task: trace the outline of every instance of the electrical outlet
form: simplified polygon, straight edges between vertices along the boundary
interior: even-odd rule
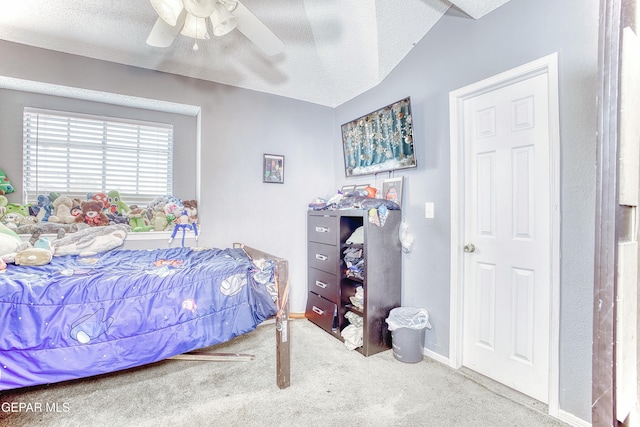
[[[435,210],[434,203],[432,202],[426,202],[425,205],[425,218],[429,219],[433,219],[434,217],[434,208]]]

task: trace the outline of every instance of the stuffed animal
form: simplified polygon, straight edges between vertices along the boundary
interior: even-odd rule
[[[30,242],[33,246],[42,234],[53,234],[57,235],[57,238],[62,238],[67,233],[72,233],[89,227],[89,225],[84,223],[62,224],[49,222],[40,223],[20,226],[14,231],[19,234],[32,234]]]
[[[13,258],[12,262],[18,265],[38,266],[48,264],[51,260],[54,253],[54,249],[53,245],[49,240],[40,238],[32,246],[18,251]]]
[[[124,224],[128,225],[129,223],[129,219],[122,214],[118,213],[114,213],[107,211],[106,214],[109,220],[110,225],[119,224]]]
[[[0,168],[0,188],[4,193],[2,194],[8,194],[14,192],[15,190],[11,184],[7,176],[4,171]]]
[[[148,210],[153,213],[159,212],[163,211],[164,207],[167,202],[166,197],[164,196],[156,196],[148,205]]]
[[[37,204],[31,207],[33,211],[32,215],[36,217],[40,221],[48,221],[52,211],[51,204],[51,200],[49,196],[45,195],[37,195]]]
[[[115,190],[108,191],[108,202],[111,207],[110,208],[112,213],[118,213],[123,214],[129,211],[130,207],[126,203],[121,200],[121,197],[119,192]]]
[[[104,226],[109,225],[109,219],[103,211],[103,207],[102,203],[96,200],[89,200],[81,202],[81,208],[82,212],[76,218],[76,222],[83,222],[91,226]]]
[[[4,193],[1,189],[0,191],[0,218],[2,218],[2,217],[6,211],[6,207],[8,203],[8,201],[7,197],[4,196]]]
[[[177,203],[174,201],[170,201],[166,203],[163,209],[166,215],[167,219],[170,224],[176,224],[177,220],[182,213],[183,209],[182,205]]]
[[[22,241],[18,235],[12,230],[8,227],[1,223],[0,224],[0,256],[7,255],[16,252]]]
[[[71,214],[71,210],[73,207],[73,201],[71,198],[64,196],[59,196],[52,202],[53,208],[53,213],[49,218],[49,222],[59,223],[66,224],[70,224],[74,223],[76,218]]]
[[[197,200],[193,199],[195,200],[187,200],[183,201],[184,209],[186,212],[189,218],[189,222],[192,223],[197,223],[198,218],[197,215],[198,214],[197,207]]]
[[[18,226],[23,225],[32,224],[38,222],[36,218],[29,215],[29,207],[26,205],[21,205],[13,203],[10,203],[5,206],[5,212],[0,221],[5,225],[10,228],[15,230]]]
[[[151,226],[146,216],[146,209],[140,208],[134,205],[132,205],[131,209],[124,215],[129,218],[129,223],[131,227],[131,231],[136,232],[141,232],[153,230],[155,226]]]
[[[79,216],[82,212],[81,205],[82,201],[78,198],[73,198],[72,201],[71,215],[75,218]]]
[[[93,193],[92,197],[90,198],[93,200],[99,201],[103,206],[103,210],[106,211],[108,210],[109,202],[108,198],[106,194],[101,192],[97,192],[99,193]]]
[[[127,226],[123,225],[110,225],[103,227],[90,227],[68,235],[61,239],[57,239],[52,242],[55,249],[54,256],[71,255],[90,256],[113,249],[123,244],[127,234]]]
[[[155,212],[151,222],[152,222],[155,231],[162,231],[166,230],[168,226],[168,223],[165,212],[159,211]]]

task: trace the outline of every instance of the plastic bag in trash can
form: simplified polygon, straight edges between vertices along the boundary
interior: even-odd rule
[[[427,328],[432,329],[428,319],[429,315],[427,310],[422,308],[408,307],[399,307],[391,310],[389,316],[386,320],[389,330],[392,331],[401,328],[420,329]]]

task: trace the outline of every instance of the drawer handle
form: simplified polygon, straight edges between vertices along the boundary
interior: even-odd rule
[[[328,256],[321,254],[315,254],[315,258],[319,260],[324,261],[328,260]]]
[[[315,285],[323,289],[326,289],[328,285],[329,284],[319,281],[315,281]]]
[[[329,228],[325,227],[322,227],[318,226],[316,228],[315,226],[315,231],[321,233],[325,233],[329,232]]]
[[[313,311],[319,315],[321,315],[321,316],[325,314],[325,311],[313,305],[312,310]]]

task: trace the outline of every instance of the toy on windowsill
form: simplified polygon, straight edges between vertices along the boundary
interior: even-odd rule
[[[144,232],[149,231],[154,229],[154,226],[152,226],[147,218],[146,214],[147,210],[139,207],[135,205],[131,205],[129,211],[124,214],[129,220],[130,227],[132,232]]]
[[[13,203],[10,203],[5,206],[5,211],[0,219],[1,223],[14,230],[22,225],[34,224],[38,222],[37,218],[34,216],[30,216],[29,211],[29,207],[26,205],[21,205]]]
[[[130,207],[126,203],[121,200],[121,196],[118,190],[112,190],[107,193],[108,203],[108,207],[111,213],[116,213],[123,214],[130,211]]]
[[[38,195],[36,204],[30,207],[30,214],[38,219],[38,221],[44,222],[48,221],[51,215],[52,211],[52,202],[50,197],[46,195]]]
[[[76,222],[83,222],[88,225],[93,227],[96,226],[104,226],[109,225],[109,220],[103,211],[103,204],[96,200],[81,201],[81,212],[76,218]]]
[[[198,240],[198,233],[197,226],[195,222],[189,223],[189,216],[186,210],[183,210],[182,215],[176,220],[178,221],[175,226],[171,236],[168,243],[171,243],[175,237],[178,230],[182,230],[182,245],[184,248],[184,242],[185,238],[186,230],[192,230],[194,233],[196,241]]]
[[[56,223],[67,224],[71,224],[75,222],[75,217],[71,213],[73,206],[73,201],[70,197],[62,196],[58,196],[52,203],[53,208],[53,212],[49,218],[49,222]]]

